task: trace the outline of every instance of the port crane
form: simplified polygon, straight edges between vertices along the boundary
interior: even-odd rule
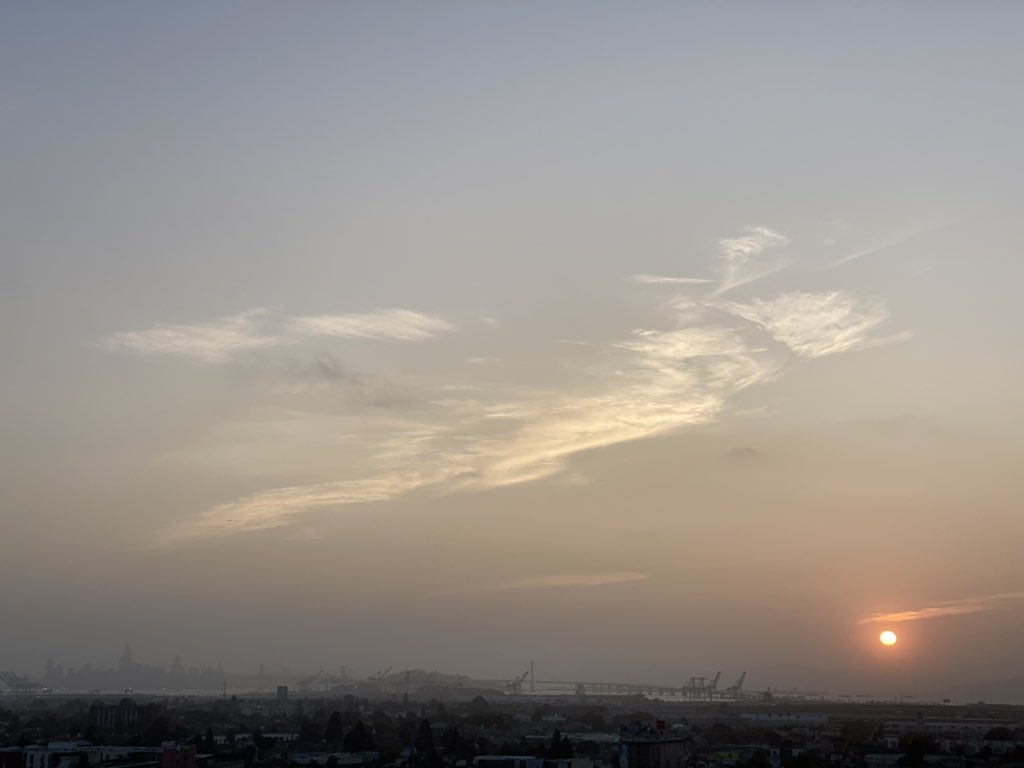
[[[725,693],[731,698],[738,701],[742,696],[742,687],[745,680],[746,671],[743,671],[737,681],[732,685],[725,689]]]
[[[309,691],[313,689],[314,684],[321,675],[323,675],[323,670],[321,670],[312,675],[297,681],[298,688],[303,691]]]
[[[13,692],[17,694],[36,693],[44,690],[44,686],[38,683],[36,683],[9,671],[0,671],[0,678]]]
[[[530,670],[527,670],[513,680],[508,682],[505,684],[506,690],[510,695],[517,696],[521,694],[521,690],[522,684],[529,674]]]
[[[700,701],[709,701],[713,700],[721,674],[720,670],[712,680],[706,677],[691,677],[681,691],[684,696],[688,699]]]

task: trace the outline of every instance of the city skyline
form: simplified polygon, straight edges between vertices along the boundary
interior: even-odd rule
[[[39,670],[50,655],[78,665],[130,640],[153,658],[231,658],[239,665],[419,667],[501,679],[532,658],[568,679],[682,680],[722,669],[808,690],[928,695],[971,683],[1009,684],[1024,641],[1022,393],[1019,206],[1024,106],[1016,97],[1024,7],[992,4],[702,4],[528,3],[135,5],[54,3],[8,6],[0,30],[4,177],[0,261],[1,577],[6,622],[0,669]]]
[[[631,680],[620,677],[610,668],[599,680],[567,677],[530,660],[523,674],[494,675],[390,665],[381,670],[360,669],[343,663],[314,668],[274,667],[261,663],[251,668],[236,668],[222,658],[197,664],[176,654],[169,664],[134,658],[130,644],[126,644],[115,664],[108,666],[88,661],[75,666],[49,656],[40,675],[23,669],[20,673],[3,672],[32,695],[65,696],[86,693],[110,695],[121,691],[146,695],[180,693],[199,696],[268,694],[280,687],[291,687],[296,696],[326,696],[347,691],[375,696],[394,696],[397,691],[442,690],[457,697],[461,691],[487,691],[498,697],[562,696],[567,697],[643,695],[672,702],[737,702],[756,703],[794,701],[917,701],[923,704],[971,704],[985,695],[989,704],[1018,704],[1021,677],[996,680],[966,680],[943,689],[914,693],[873,692],[862,687],[848,690],[815,690],[794,685],[780,673],[762,669],[726,670],[673,671],[654,679]],[[10,681],[6,681],[8,693],[20,693]]]

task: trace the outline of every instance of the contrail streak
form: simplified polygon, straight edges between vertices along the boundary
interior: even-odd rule
[[[613,572],[609,573],[571,574],[557,574],[501,583],[493,588],[502,590],[568,587],[592,587],[641,581],[650,578],[650,574],[639,572]]]
[[[832,261],[825,265],[826,268],[834,268],[863,257],[871,255],[891,248],[918,237],[945,228],[957,222],[954,220],[936,222],[905,230],[885,240],[867,248],[846,255]]]
[[[874,613],[858,621],[858,624],[883,623],[895,623],[924,620],[959,615],[991,611],[1001,608],[1005,602],[1024,599],[1024,592],[1010,592],[941,603],[937,605],[911,610],[883,613]]]

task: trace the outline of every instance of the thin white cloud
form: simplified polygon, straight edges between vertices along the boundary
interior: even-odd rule
[[[1024,592],[1008,592],[955,601],[943,602],[933,606],[910,610],[872,614],[858,621],[858,624],[882,623],[887,624],[924,620],[998,610],[1005,607],[1007,603],[1024,599]]]
[[[474,480],[476,484],[493,487],[543,478],[561,472],[568,458],[578,453],[663,434],[684,427],[707,423],[719,417],[729,396],[774,374],[773,364],[755,357],[734,329],[708,327],[664,332],[644,330],[636,331],[633,338],[612,346],[629,356],[616,362],[623,364],[604,391],[537,404],[536,414],[487,457]]]
[[[161,543],[173,544],[190,539],[261,530],[286,526],[304,513],[322,508],[349,504],[388,500],[423,484],[423,478],[414,472],[403,475],[390,474],[360,479],[281,488],[261,492],[213,507],[184,524],[166,532]]]
[[[630,275],[627,279],[632,282],[640,284],[667,284],[676,285],[705,284],[715,282],[714,280],[709,278],[681,277],[663,276],[643,273],[639,274]]]
[[[902,244],[919,236],[933,231],[939,227],[931,225],[911,228],[884,239],[868,247],[845,255],[830,262],[825,266],[832,268],[840,266],[861,258],[879,253]]]
[[[454,326],[440,318],[404,309],[383,309],[368,313],[345,313],[302,316],[292,318],[288,327],[298,335],[404,340],[418,340],[431,337],[440,332],[452,330]]]
[[[734,415],[738,417],[746,417],[763,416],[771,413],[767,405],[758,406],[746,409],[742,409],[734,411]]]
[[[701,285],[717,283],[710,297],[717,297],[737,287],[762,278],[787,266],[788,261],[775,255],[766,255],[770,250],[790,243],[787,237],[766,227],[753,226],[747,228],[746,234],[736,238],[721,239],[718,243],[718,256],[721,268],[721,277],[717,280],[710,278],[666,276],[647,273],[639,273],[628,276],[627,280],[638,284],[655,285]]]
[[[856,350],[908,339],[908,333],[879,339],[872,334],[891,316],[888,308],[878,299],[861,297],[849,291],[832,291],[817,293],[797,291],[783,294],[774,300],[754,299],[748,303],[720,302],[717,306],[759,326],[800,356],[815,358],[831,354]]]
[[[554,588],[591,588],[615,584],[630,583],[646,580],[652,576],[648,573],[638,572],[607,572],[605,573],[555,574],[503,582],[494,586],[493,589],[502,590],[545,589]]]
[[[104,345],[113,348],[122,348],[146,355],[167,355],[189,357],[208,362],[223,362],[239,352],[272,346],[278,343],[277,338],[264,332],[268,311],[263,308],[256,308],[234,315],[217,318],[206,322],[193,324],[157,324],[147,330],[115,333],[104,339]]]
[[[719,241],[719,258],[722,264],[722,278],[712,296],[721,295],[734,288],[762,278],[786,266],[787,262],[778,258],[767,258],[766,252],[774,248],[788,244],[790,240],[783,235],[765,227],[748,227],[746,235],[737,238],[723,239]]]
[[[113,333],[103,340],[105,347],[125,349],[142,354],[189,357],[207,362],[226,362],[247,351],[298,343],[307,338],[320,336],[412,341],[425,339],[453,328],[451,324],[438,317],[403,309],[383,309],[367,313],[348,313],[276,318],[265,308],[256,308],[241,313],[194,324],[157,324],[145,330]]]

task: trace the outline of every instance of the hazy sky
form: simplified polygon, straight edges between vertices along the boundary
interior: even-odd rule
[[[39,671],[46,657],[111,666],[127,640],[143,662],[193,661],[377,670],[389,665],[512,677],[534,659],[540,676],[677,683],[692,675],[749,671],[749,685],[920,694],[1005,676],[1024,650],[1024,490],[1021,205],[1024,5],[1007,3],[102,3],[7,3],[0,14],[0,539],[0,598],[5,624],[0,667]],[[884,626],[901,633],[901,645],[883,653],[876,638]]]

